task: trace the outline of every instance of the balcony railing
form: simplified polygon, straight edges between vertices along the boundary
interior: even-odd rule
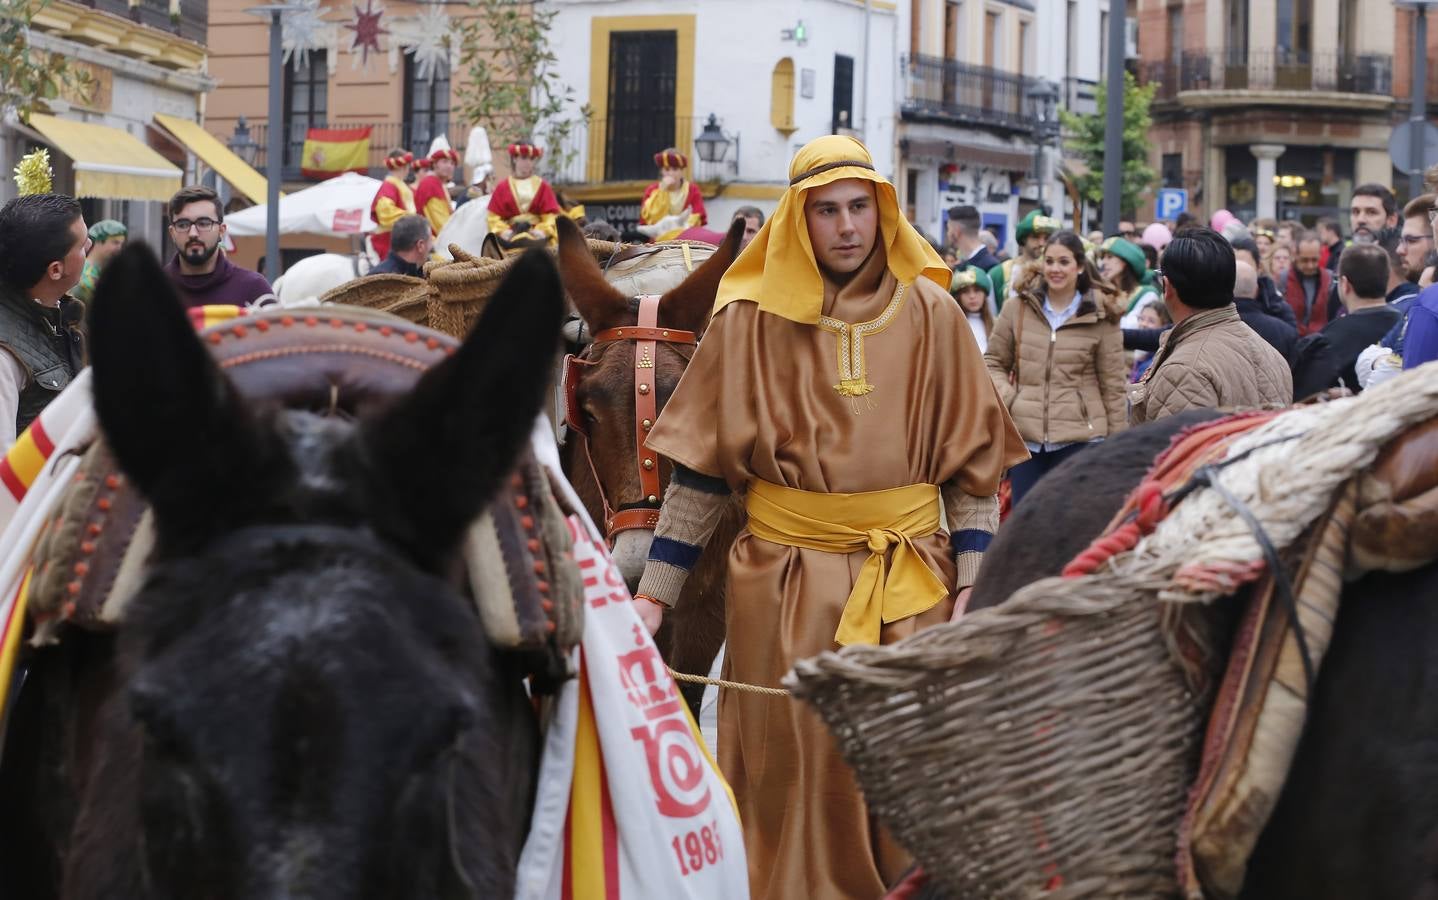
[[[203,44],[207,42],[208,0],[181,0],[179,18],[171,19],[168,0],[143,0],[132,6],[128,0],[78,0],[90,8],[118,15],[145,26],[172,33],[194,42]]]
[[[305,180],[300,167],[306,135],[310,127],[321,128],[347,129],[371,127],[369,151],[367,165],[370,175],[382,178],[385,171],[384,160],[389,150],[398,147],[407,149],[419,156],[427,153],[432,139],[440,134],[446,134],[452,145],[463,153],[464,147],[455,141],[463,135],[450,133],[448,120],[427,120],[423,122],[370,122],[290,123],[283,145],[282,178],[287,181]],[[252,126],[252,138],[259,146],[255,166],[262,170],[267,163],[268,130],[265,123]]]
[[[1393,94],[1392,56],[1374,54],[1349,56],[1337,53],[1304,53],[1275,49],[1240,51],[1231,49],[1222,51],[1191,51],[1183,53],[1180,60],[1144,64],[1141,73],[1144,82],[1158,85],[1156,99],[1173,100],[1182,91],[1219,90],[1290,91],[1317,91],[1386,96]]]
[[[1020,131],[1032,131],[1035,119],[1030,113],[1027,94],[1033,80],[1020,75],[937,57],[916,55],[903,58],[903,70],[906,84],[903,112],[908,117],[932,117],[966,123],[993,126]]]

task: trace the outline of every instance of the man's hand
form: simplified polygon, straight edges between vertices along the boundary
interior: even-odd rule
[[[636,597],[633,602],[640,619],[651,635],[656,633],[662,622],[665,608],[652,600],[642,597]]]
[[[963,616],[966,610],[972,590],[972,586],[961,588],[955,595],[955,603],[950,622],[956,622]]]

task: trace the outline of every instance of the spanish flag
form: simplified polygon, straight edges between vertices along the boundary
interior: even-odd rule
[[[324,180],[351,171],[363,174],[367,173],[371,131],[371,126],[353,129],[334,129],[312,128],[307,130],[302,156],[301,169],[304,177],[315,180]]]

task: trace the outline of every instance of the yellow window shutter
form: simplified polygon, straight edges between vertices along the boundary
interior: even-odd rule
[[[774,128],[788,135],[797,130],[794,119],[795,99],[795,77],[793,60],[787,57],[780,60],[774,67],[771,78],[772,91],[771,102],[771,122]]]

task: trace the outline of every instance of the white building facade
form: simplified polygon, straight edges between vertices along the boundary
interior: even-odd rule
[[[850,0],[552,0],[547,6],[558,11],[550,36],[562,82],[573,87],[577,102],[589,105],[590,119],[563,148],[551,148],[549,175],[567,197],[585,202],[590,214],[623,226],[635,221],[643,190],[656,176],[652,155],[671,144],[690,156],[692,177],[702,185],[711,228],[722,231],[737,207],[753,204],[769,214],[787,185],[787,168],[796,149],[818,136],[848,132],[868,144],[880,173],[895,178],[896,46],[899,14],[893,2]],[[722,161],[703,162],[695,145],[712,116],[725,141]]]

